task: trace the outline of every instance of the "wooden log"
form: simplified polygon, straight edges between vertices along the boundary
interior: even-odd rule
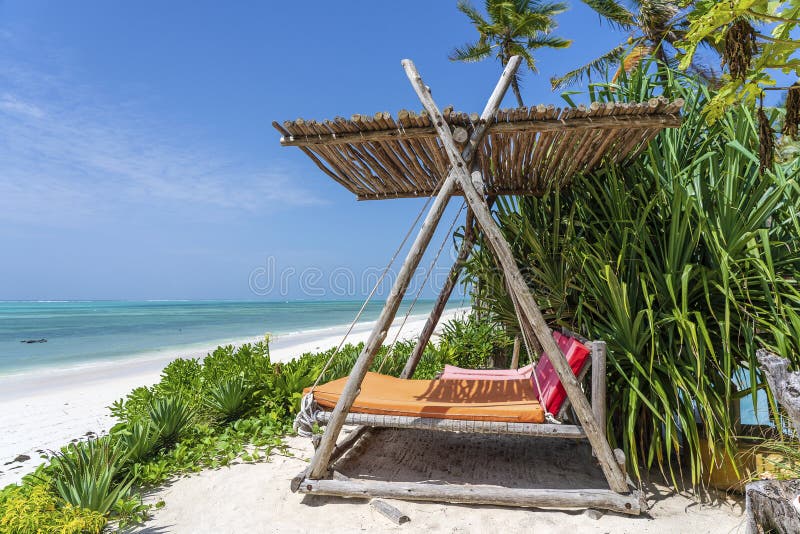
[[[621,495],[613,491],[596,489],[573,490],[557,489],[508,488],[484,485],[433,484],[352,479],[346,480],[323,480],[305,479],[298,490],[303,493],[367,499],[374,498],[381,498],[420,501],[429,501],[466,504],[566,509],[573,508],[591,508],[607,510],[633,515],[641,514],[641,502],[637,490],[627,495]]]
[[[521,339],[519,334],[515,336],[514,341],[510,369],[519,369],[519,359],[521,343]]]
[[[796,430],[800,435],[800,372],[789,372],[790,361],[763,349],[759,349],[756,354],[762,370],[767,379],[770,388],[776,400],[785,410]]]
[[[370,506],[382,515],[397,525],[401,525],[405,523],[410,522],[410,518],[394,506],[381,499],[372,499],[370,502]]]
[[[592,411],[603,436],[607,439],[607,380],[606,343],[603,341],[595,341],[591,343],[591,399]]]
[[[416,429],[451,432],[475,433],[505,435],[520,435],[536,437],[546,437],[572,439],[585,439],[586,435],[582,428],[576,425],[539,423],[498,422],[494,421],[440,419],[390,415],[351,413],[344,419],[347,424],[384,428]],[[321,425],[327,424],[331,418],[331,412],[322,412],[317,413],[317,422]]]
[[[413,275],[416,270],[423,255],[428,246],[456,184],[456,173],[450,172],[444,181],[439,192],[397,276],[380,315],[364,347],[351,372],[325,431],[320,444],[312,460],[310,474],[311,478],[319,479],[326,475],[331,455],[347,414],[360,390],[360,386],[376,355],[383,342]],[[487,104],[484,113],[493,116],[508,87],[520,61],[519,56],[509,62]],[[464,151],[465,156],[470,159],[483,139],[485,128],[477,128]],[[437,128],[445,128],[450,139],[451,131],[437,111]],[[425,91],[429,98],[431,92]]]
[[[783,481],[771,480],[764,480],[748,483],[745,490],[746,504],[745,510],[747,534],[761,534],[767,532],[779,534],[795,534],[800,532],[800,511],[795,509],[793,502],[800,493],[800,480]]]
[[[403,64],[418,96],[429,113],[450,160],[457,180],[494,255],[498,258],[507,281],[523,312],[523,319],[531,326],[565,389],[580,422],[583,427],[612,490],[623,493],[629,490],[624,476],[616,463],[612,449],[600,429],[589,404],[566,358],[557,346],[545,321],[523,278],[509,245],[486,205],[483,196],[478,193],[472,183],[469,168],[461,156],[454,142],[449,128],[445,124],[435,103],[424,87],[422,80],[411,61],[404,59]]]

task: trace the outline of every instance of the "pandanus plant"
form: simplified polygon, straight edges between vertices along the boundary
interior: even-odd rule
[[[608,432],[615,445],[623,447],[636,475],[655,465],[675,482],[686,467],[693,483],[702,481],[704,465],[700,452],[706,447],[715,461],[735,455],[737,425],[735,405],[761,385],[755,353],[761,344],[800,364],[800,242],[798,162],[780,164],[760,174],[756,110],[740,105],[709,126],[701,110],[713,93],[695,79],[680,77],[662,66],[660,75],[644,63],[629,77],[624,73],[618,83],[589,86],[593,101],[642,101],[666,91],[685,99],[683,127],[662,131],[636,161],[605,167],[587,176],[575,176],[572,188],[540,198],[517,198],[497,204],[496,215],[535,297],[553,327],[563,325],[607,341],[609,351]],[[480,245],[468,267],[473,283],[482,292],[477,299],[494,316],[516,329],[513,308],[497,271]]]

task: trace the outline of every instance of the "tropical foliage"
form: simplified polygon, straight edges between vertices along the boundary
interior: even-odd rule
[[[334,351],[304,354],[288,363],[272,363],[267,342],[239,347],[220,347],[203,359],[177,359],[165,367],[157,385],[137,388],[110,408],[119,422],[107,436],[69,445],[53,455],[49,463],[24,479],[22,486],[12,485],[0,491],[0,531],[17,533],[64,532],[69,533],[100,532],[110,519],[122,527],[145,518],[148,507],[142,504],[140,491],[182,473],[239,462],[255,462],[266,458],[273,449],[282,447],[282,437],[291,432],[291,425],[304,389],[313,383]],[[431,344],[424,354],[415,376],[433,378],[446,364],[489,366],[509,344],[502,330],[473,318],[448,324],[439,344]],[[393,347],[382,347],[372,369],[399,375],[415,344],[410,341],[398,341]],[[322,379],[331,380],[348,374],[364,345],[347,344],[339,352]]]
[[[609,436],[625,450],[637,475],[653,464],[676,477],[676,467],[686,465],[694,483],[701,481],[700,436],[716,456],[733,455],[737,416],[730,408],[760,383],[755,352],[759,345],[769,346],[798,364],[800,333],[800,295],[797,284],[800,261],[797,214],[800,206],[796,164],[779,165],[761,177],[758,171],[758,136],[754,109],[743,105],[730,110],[709,127],[701,111],[715,95],[698,81],[678,76],[668,69],[643,64],[629,79],[624,74],[619,84],[590,85],[592,101],[643,101],[662,93],[686,99],[683,127],[661,132],[637,161],[603,169],[590,176],[578,176],[570,190],[538,198],[520,198],[498,203],[496,215],[536,298],[552,325],[565,325],[609,342]],[[511,329],[517,328],[513,309],[499,274],[481,246],[469,267],[478,302]],[[746,374],[752,387],[736,388]]]
[[[685,37],[687,30],[686,10],[682,8],[685,2],[657,0],[633,0],[626,2],[619,0],[582,0],[592,9],[611,27],[628,33],[627,39],[589,62],[565,74],[551,79],[553,89],[564,88],[594,74],[605,76],[612,68],[616,67],[615,81],[622,71],[630,71],[638,66],[642,60],[652,57],[665,64],[677,66],[675,44]],[[708,68],[698,66],[689,59],[686,65],[708,77],[713,76]],[[704,43],[709,44],[709,40],[700,40],[698,44]]]
[[[545,2],[541,0],[485,0],[484,8],[489,18],[487,18],[466,0],[460,0],[457,6],[460,11],[466,15],[479,33],[478,41],[455,48],[450,56],[450,60],[470,62],[481,61],[494,55],[504,67],[513,55],[520,55],[531,72],[537,72],[533,51],[540,48],[567,48],[572,42],[550,34],[557,26],[554,17],[567,9],[566,4]],[[512,88],[520,108],[524,105],[520,90],[519,71],[512,80]]]
[[[796,38],[796,31],[800,22],[800,0],[789,0],[768,2],[764,0],[733,0],[722,2],[711,0],[691,2],[693,9],[689,16],[689,30],[682,42],[677,44],[686,52],[680,64],[685,69],[692,60],[700,43],[709,40],[726,49],[725,60],[728,71],[724,76],[722,87],[710,100],[707,106],[708,116],[712,121],[722,117],[726,109],[741,101],[752,106],[762,94],[762,88],[776,85],[773,73],[778,72],[800,76],[800,58],[798,54],[800,43]]]

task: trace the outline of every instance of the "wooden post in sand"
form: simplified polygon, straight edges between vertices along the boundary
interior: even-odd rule
[[[443,183],[439,192],[400,270],[382,311],[362,351],[351,372],[334,410],[310,465],[310,479],[320,479],[327,476],[329,461],[339,434],[352,405],[360,390],[361,384],[381,345],[394,318],[412,277],[430,241],[450,197],[455,189],[457,172],[452,168]],[[475,129],[463,153],[471,162],[487,131],[487,123],[493,119],[509,85],[520,63],[520,57],[516,56],[509,61],[481,116],[481,123]],[[438,110],[435,119],[438,128],[445,128],[452,147],[452,134]],[[461,150],[458,154],[461,166],[466,165]],[[426,86],[421,88],[430,98],[430,91]]]

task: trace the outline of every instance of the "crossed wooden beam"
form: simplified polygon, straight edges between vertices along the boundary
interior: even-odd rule
[[[630,491],[625,475],[607,440],[603,428],[606,421],[598,421],[565,356],[559,349],[514,259],[511,248],[492,216],[483,193],[483,182],[480,172],[472,170],[472,163],[515,73],[520,65],[521,58],[515,55],[507,64],[481,115],[479,123],[462,150],[458,148],[448,125],[412,61],[403,59],[402,64],[416,93],[429,115],[449,159],[451,167],[396,278],[382,311],[349,377],[329,420],[306,475],[309,481],[323,479],[329,476],[329,466],[341,450],[335,445],[346,418],[360,390],[361,385],[384,340],[421,259],[428,246],[445,209],[457,186],[461,188],[469,208],[505,276],[507,286],[521,313],[520,320],[526,330],[533,333],[550,359],[553,367],[564,387],[578,419],[593,449],[611,489],[617,493],[624,494]],[[414,350],[401,377],[408,378],[412,376],[423,350]]]

